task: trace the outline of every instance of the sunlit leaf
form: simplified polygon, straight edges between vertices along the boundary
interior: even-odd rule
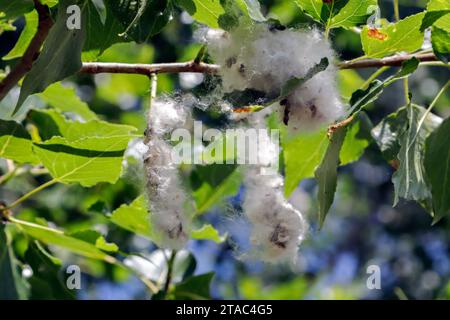
[[[376,30],[380,33],[386,36],[382,39],[375,37],[371,37],[369,33],[371,27],[365,26],[361,33],[361,39],[365,56],[373,58],[381,58],[399,52],[413,52],[421,48],[425,34],[420,29],[421,23],[425,13],[420,13],[408,17],[395,23],[391,23]]]
[[[341,127],[334,132],[323,159],[322,161],[315,171],[315,176],[318,183],[318,195],[319,213],[318,215],[319,225],[322,226],[325,220],[325,218],[333,202],[337,184],[337,171],[340,161],[340,153],[347,131],[347,127]]]
[[[32,143],[31,138],[29,134],[22,125],[14,121],[8,121],[0,120],[0,157],[11,159],[18,162],[23,163],[31,163],[35,164],[39,163],[39,159],[36,157],[32,151]]]
[[[21,57],[25,52],[37,30],[38,26],[38,15],[36,11],[32,11],[32,12],[25,14],[25,26],[21,33],[19,38],[14,47],[7,55],[2,58],[4,60],[9,60]]]

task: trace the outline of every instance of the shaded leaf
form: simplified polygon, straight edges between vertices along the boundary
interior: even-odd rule
[[[14,19],[27,13],[33,10],[34,7],[33,0],[0,0],[0,12],[4,12],[6,20],[7,19]]]
[[[25,76],[18,101],[15,109],[14,114],[18,111],[27,97],[33,94],[42,92],[51,84],[64,79],[80,70],[82,66],[81,58],[81,54],[85,39],[85,31],[86,27],[84,18],[82,20],[82,26],[80,30],[76,29],[70,30],[66,27],[67,15],[66,10],[68,6],[74,3],[74,0],[61,0],[55,24],[51,29],[45,42],[41,53],[34,63],[30,72]],[[88,2],[84,2],[81,9],[82,17],[84,17],[85,9]]]
[[[174,287],[170,294],[175,300],[204,300],[211,299],[210,292],[210,288],[211,282],[214,276],[213,272],[191,277],[187,279],[183,282],[179,284]]]
[[[75,295],[70,291],[67,288],[61,272],[61,261],[58,259],[52,256],[42,248],[38,242],[31,242],[25,255],[25,259],[27,263],[33,271],[32,277],[28,280],[31,286],[31,294],[30,299],[75,299]]]
[[[212,164],[213,165],[197,166],[191,175],[191,183],[193,191],[193,195],[195,200],[198,214],[205,212],[222,201],[227,197],[235,195],[238,191],[241,184],[242,178],[240,170],[234,165]]]
[[[423,167],[425,138],[442,122],[439,117],[429,114],[423,123],[421,122],[426,110],[422,107],[414,105],[406,106],[407,120],[406,125],[398,135],[398,141],[400,145],[399,153],[397,157],[399,161],[399,167],[392,177],[395,191],[395,196],[394,205],[398,203],[399,198],[403,198],[409,200],[415,200],[419,201],[428,199],[431,195],[427,185]]]
[[[114,13],[115,16],[125,29],[123,31],[124,34],[130,37],[136,42],[141,43],[148,41],[152,36],[160,32],[166,25],[172,16],[173,10],[172,2],[167,0],[154,1],[154,0],[110,0],[105,2],[105,6]]]
[[[401,108],[396,112],[389,115],[382,120],[372,131],[372,136],[379,147],[385,159],[389,161],[396,159],[400,149],[399,136],[407,125],[407,114],[405,108]]]
[[[376,79],[370,83],[366,89],[360,89],[354,92],[350,100],[350,110],[348,111],[348,115],[359,112],[360,111],[369,104],[373,102],[380,96],[383,91],[385,87],[396,81],[408,77],[412,73],[418,68],[420,61],[414,57],[410,59],[403,62],[401,67],[399,71],[395,74],[389,77],[383,81]]]
[[[446,118],[442,123],[435,131],[430,134],[425,143],[425,150],[424,165],[426,176],[431,188],[432,200],[432,204],[435,215],[434,220],[436,221],[450,213],[450,129],[450,118]]]
[[[29,292],[29,286],[22,277],[19,271],[18,264],[7,238],[5,230],[5,225],[0,224],[0,295],[0,300],[12,300],[27,299]]]

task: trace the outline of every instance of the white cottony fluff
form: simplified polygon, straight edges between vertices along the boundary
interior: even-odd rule
[[[260,164],[249,169],[246,173],[244,182],[246,189],[245,197],[243,205],[244,212],[249,220],[252,224],[252,229],[251,240],[256,249],[256,255],[261,259],[268,262],[281,262],[285,261],[294,262],[297,255],[298,246],[304,238],[308,228],[307,223],[300,212],[293,207],[286,199],[283,192],[284,187],[283,178],[277,171],[267,166],[268,164],[278,160],[278,150],[267,134],[266,139],[259,139],[258,152],[258,156]],[[252,120],[256,126],[260,126],[264,118],[255,114]]]
[[[147,141],[148,151],[144,157],[144,166],[146,171],[147,183],[147,192],[150,204],[151,220],[153,228],[160,236],[160,246],[172,249],[181,249],[187,242],[190,228],[188,215],[186,212],[186,206],[187,198],[178,173],[178,166],[172,160],[172,147],[165,136],[173,130],[187,125],[187,122],[190,117],[190,107],[183,101],[178,101],[168,98],[161,98],[153,102],[150,110],[147,134]]]
[[[330,65],[326,70],[319,73],[300,87],[283,102],[283,106],[279,106],[279,113],[284,116],[284,109],[288,108],[289,119],[288,124],[290,131],[296,131],[312,129],[319,125],[333,122],[343,116],[344,110],[336,84],[336,69],[333,65],[334,52],[329,43],[318,30],[293,30],[289,29],[277,30],[265,24],[242,25],[230,32],[212,29],[201,29],[196,36],[208,45],[208,51],[215,62],[222,66],[220,72],[224,93],[249,88],[261,91],[271,95],[278,94],[285,83],[293,77],[304,77],[310,69],[324,58],[328,58]]]

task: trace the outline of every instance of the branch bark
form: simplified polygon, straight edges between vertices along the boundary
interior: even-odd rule
[[[393,66],[401,66],[403,62],[412,58],[415,57],[421,62],[439,61],[433,53],[424,53],[422,54],[397,55],[396,55],[380,59],[367,59],[356,61],[346,61],[337,65],[341,69],[356,69],[376,67]]]
[[[205,73],[214,74],[218,72],[220,68],[220,65],[201,63],[197,63],[193,60],[188,62],[174,63],[144,64],[108,63],[100,63],[94,62],[88,63],[84,63],[81,72],[89,74],[108,73],[114,73],[137,74],[148,75],[160,73],[179,73],[184,72]],[[354,69],[389,66],[400,66],[405,61],[415,57],[422,62],[437,61],[438,60],[433,53],[424,53],[426,54],[406,55],[397,55],[380,59],[367,59],[356,61],[346,61],[337,65],[341,69]]]
[[[150,76],[151,74],[166,73],[179,73],[184,72],[205,73],[215,74],[219,69],[218,65],[202,63],[203,62],[197,63],[193,61],[188,62],[174,63],[142,64],[111,63],[97,63],[93,62],[89,63],[84,63],[81,72],[90,74],[109,73],[140,74]]]
[[[33,63],[36,59],[43,44],[53,24],[50,14],[49,9],[47,5],[42,5],[39,0],[34,0],[35,9],[37,10],[39,19],[38,25],[38,29],[30,44],[19,62],[5,78],[0,83],[0,102],[27,72],[31,70]]]

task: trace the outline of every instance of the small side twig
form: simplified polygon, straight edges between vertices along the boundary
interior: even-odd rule
[[[339,122],[329,126],[327,132],[328,137],[331,138],[335,131],[342,127],[346,127],[347,126],[354,120],[355,116],[355,114],[354,114],[349,117]]]

